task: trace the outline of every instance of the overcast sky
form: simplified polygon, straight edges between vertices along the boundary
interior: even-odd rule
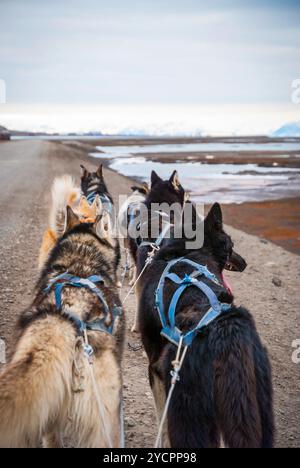
[[[149,103],[166,104],[233,104],[290,102],[291,81],[300,77],[300,1],[254,0],[233,1],[193,0],[138,0],[48,0],[0,0],[0,77],[6,80],[8,103],[98,104],[145,104]]]

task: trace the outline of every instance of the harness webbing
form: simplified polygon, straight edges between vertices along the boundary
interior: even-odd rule
[[[87,278],[82,278],[66,273],[64,273],[49,281],[47,288],[43,291],[46,295],[54,288],[56,307],[59,312],[62,308],[62,291],[67,286],[71,286],[79,288],[87,288],[96,295],[104,307],[104,313],[105,317],[101,319],[99,318],[89,322],[84,322],[69,310],[64,311],[63,315],[71,321],[75,325],[79,335],[83,335],[85,330],[98,331],[108,333],[112,335],[113,333],[115,319],[122,313],[122,308],[114,306],[112,313],[111,312],[104,296],[101,290],[97,287],[95,283],[99,283],[104,284],[105,282],[102,276],[98,275],[94,275]],[[112,315],[111,325],[109,326],[106,324],[108,315]]]
[[[113,209],[113,205],[111,201],[107,195],[105,194],[100,194],[95,191],[93,191],[86,196],[86,198],[89,204],[92,205],[94,202],[97,196],[99,196],[100,199],[104,205],[104,209],[109,213],[112,213]]]
[[[162,326],[161,335],[177,346],[178,346],[182,337],[184,346],[190,346],[198,332],[204,328],[224,312],[231,309],[231,304],[220,303],[214,291],[205,283],[197,279],[198,276],[202,276],[220,286],[221,286],[215,275],[210,272],[206,267],[183,257],[178,259],[173,260],[168,263],[162,275],[155,294],[155,302]],[[176,327],[176,310],[178,302],[182,295],[189,287],[197,287],[207,297],[210,304],[210,309],[199,322],[195,328],[185,334]],[[164,288],[166,280],[170,280],[179,286],[172,298],[169,306],[168,315],[166,317],[164,301]],[[179,263],[183,263],[195,267],[195,271],[190,275],[185,274],[184,278],[180,278],[174,273],[170,273],[171,268]]]

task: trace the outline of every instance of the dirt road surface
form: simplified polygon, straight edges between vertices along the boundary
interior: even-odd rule
[[[0,236],[0,337],[6,341],[8,351],[12,351],[14,323],[18,314],[30,304],[37,275],[37,258],[43,232],[47,225],[51,184],[55,176],[69,173],[79,178],[79,163],[84,162],[95,168],[97,162],[87,157],[85,151],[78,147],[56,142],[22,141],[0,142],[0,215],[1,219]],[[249,267],[244,274],[228,274],[236,295],[236,303],[246,305],[255,317],[260,334],[269,351],[273,367],[277,432],[276,445],[280,447],[300,447],[300,364],[293,363],[292,355],[295,350],[291,344],[296,340],[300,340],[300,297],[299,286],[300,270],[299,257],[286,251],[275,245],[231,228],[227,228],[234,238],[237,251],[246,257]],[[136,306],[135,296],[131,295],[127,307],[127,336],[123,367],[126,423],[126,441],[128,447],[153,447],[156,433],[156,421],[152,396],[148,385],[147,360],[142,349],[139,349],[140,340],[138,335],[132,335],[130,331]],[[115,199],[121,194],[130,193],[130,180],[106,169],[105,175],[110,189]],[[128,290],[127,284],[121,294],[126,294]]]

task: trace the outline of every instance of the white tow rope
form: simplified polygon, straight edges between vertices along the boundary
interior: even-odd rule
[[[186,346],[182,351],[183,343],[183,337],[181,337],[178,347],[176,358],[172,363],[173,368],[174,370],[170,372],[172,376],[171,385],[160,423],[157,437],[155,445],[155,448],[162,448],[162,438],[164,427],[166,421],[171,400],[176,384],[180,379],[179,375],[186,356],[187,351],[188,347]]]
[[[147,268],[152,262],[156,252],[160,250],[158,246],[157,248],[154,244],[150,247],[152,247],[152,249],[148,254],[147,259],[145,263],[144,267],[133,285],[124,299],[122,303],[122,305],[125,305],[129,297],[136,287],[137,284],[141,278],[143,274]]]

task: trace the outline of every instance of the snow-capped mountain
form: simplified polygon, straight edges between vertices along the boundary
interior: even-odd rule
[[[284,125],[274,132],[272,136],[279,137],[300,137],[300,121],[296,122],[291,122]]]

